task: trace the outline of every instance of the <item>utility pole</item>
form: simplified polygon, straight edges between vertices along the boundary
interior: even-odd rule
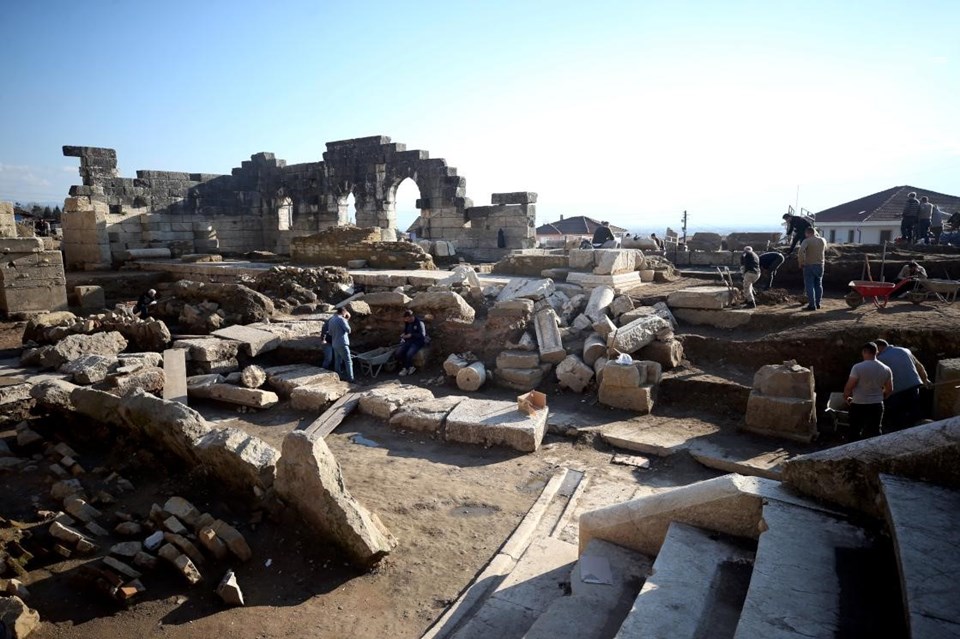
[[[687,223],[688,215],[686,210],[683,211],[682,220],[683,244],[686,245],[687,241]]]

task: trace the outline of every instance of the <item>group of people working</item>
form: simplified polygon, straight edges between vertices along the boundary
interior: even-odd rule
[[[321,332],[324,343],[324,355],[323,368],[337,372],[343,380],[351,383],[355,381],[352,356],[350,350],[350,336],[352,329],[349,322],[351,315],[345,307],[341,307],[325,324]],[[413,362],[415,356],[429,341],[425,322],[408,308],[403,313],[403,325],[400,336],[400,344],[393,355],[401,367],[400,376],[411,375],[416,372]]]
[[[901,238],[909,244],[920,243],[930,244],[932,235],[932,244],[939,244],[941,236],[944,230],[944,214],[940,208],[929,200],[928,196],[923,196],[918,199],[916,192],[910,192],[901,214]]]
[[[906,348],[894,346],[881,338],[863,345],[861,353],[862,361],[853,366],[843,392],[844,398],[849,408],[849,426],[854,437],[865,438],[911,426],[920,418],[920,388],[932,385],[927,372],[911,351]]]
[[[823,296],[822,282],[825,262],[826,242],[809,222],[802,217],[785,214],[784,218],[788,226],[788,235],[792,235],[792,241],[787,256],[792,255],[799,242],[798,261],[802,271],[807,299],[806,311],[820,310]],[[745,246],[740,259],[740,268],[743,278],[744,307],[757,308],[754,285],[760,282],[759,289],[771,289],[777,271],[785,261],[785,256],[778,251],[771,251],[758,255],[751,246]]]

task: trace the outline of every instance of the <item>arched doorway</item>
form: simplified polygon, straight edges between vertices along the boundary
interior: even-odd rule
[[[418,238],[424,236],[419,228],[420,210],[417,206],[417,200],[422,199],[419,187],[412,178],[406,178],[396,188],[393,202],[398,233],[402,235],[412,231]]]
[[[286,197],[281,200],[277,209],[277,229],[280,231],[289,231],[293,225],[293,205],[292,200],[288,197]]]
[[[341,198],[338,202],[338,213],[339,225],[356,225],[357,215],[356,199],[352,191],[345,197]]]

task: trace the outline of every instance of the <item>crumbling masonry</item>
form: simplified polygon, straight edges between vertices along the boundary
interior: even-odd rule
[[[327,143],[323,161],[291,165],[269,153],[257,153],[227,175],[139,170],[136,178],[119,178],[116,150],[106,148],[65,146],[62,153],[69,157],[79,157],[83,184],[71,187],[63,218],[65,260],[69,268],[98,268],[131,257],[157,256],[155,249],[168,249],[173,254],[214,252],[239,253],[264,249],[286,254],[290,251],[291,239],[349,223],[348,196],[355,195],[356,226],[379,228],[383,242],[397,239],[395,199],[398,186],[409,177],[419,187],[420,238],[453,242],[458,252],[473,260],[496,260],[513,250],[535,245],[535,193],[493,193],[491,206],[475,206],[466,196],[465,179],[442,158],[431,159],[426,151],[410,150],[382,135]],[[498,247],[498,230],[504,231],[505,246]]]

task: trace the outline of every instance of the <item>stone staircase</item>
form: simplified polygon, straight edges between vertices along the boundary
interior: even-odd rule
[[[448,633],[428,632],[424,637],[492,637],[538,639],[590,638],[601,639],[795,639],[815,637],[960,637],[960,493],[960,417],[797,458],[787,463],[786,482],[731,474],[581,514],[578,546],[549,535],[536,539],[491,596]],[[833,504],[824,499],[825,476],[836,482]],[[921,481],[931,476],[940,484]]]

